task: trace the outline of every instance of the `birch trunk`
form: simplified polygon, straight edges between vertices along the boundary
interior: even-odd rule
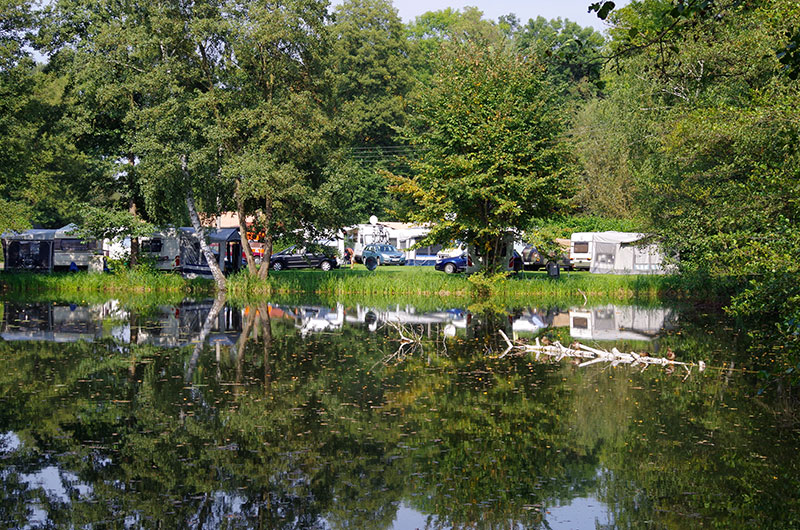
[[[130,246],[130,267],[132,268],[136,266],[139,262],[140,245],[138,236],[134,237],[131,237]],[[135,155],[132,153],[128,153],[128,179],[129,183],[133,183],[133,173],[135,169]],[[134,186],[131,184],[131,195],[129,199],[129,211],[135,219],[137,217],[137,212],[133,190]]]
[[[226,296],[224,292],[218,292],[214,302],[205,320],[204,324],[196,341],[192,356],[187,366],[185,377],[187,383],[191,382],[192,378],[205,342],[221,311],[225,304]]]
[[[210,248],[205,238],[205,232],[203,228],[196,208],[192,189],[188,182],[190,182],[188,168],[187,155],[181,155],[181,162],[182,170],[187,180],[186,189],[186,202],[192,225],[195,231],[195,235],[200,243],[201,249],[208,264],[217,287],[218,292],[226,292],[226,280],[217,260]]]
[[[263,356],[264,374],[264,381],[265,395],[269,395],[271,384],[271,373],[270,356],[272,341],[271,319],[268,308],[266,304],[261,304],[259,308],[259,314],[261,322],[262,330]]]

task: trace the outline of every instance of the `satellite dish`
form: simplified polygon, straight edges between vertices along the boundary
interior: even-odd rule
[[[369,271],[373,271],[377,268],[379,264],[377,259],[373,256],[370,256],[366,258],[365,262],[364,262],[366,267]]]
[[[378,220],[378,219],[375,215],[371,215],[369,219],[370,224],[374,226],[377,224]]]

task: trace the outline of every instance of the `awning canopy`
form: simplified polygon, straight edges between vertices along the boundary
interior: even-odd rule
[[[240,241],[239,228],[220,228],[222,229],[207,228],[205,231],[209,242],[214,243],[237,241]],[[194,228],[190,227],[181,227],[179,230],[184,234],[193,236],[195,232]]]

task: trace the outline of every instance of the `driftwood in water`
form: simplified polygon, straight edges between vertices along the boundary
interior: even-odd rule
[[[685,368],[689,374],[693,366],[697,366],[700,372],[705,369],[705,364],[702,360],[696,364],[677,361],[663,357],[652,357],[647,354],[638,354],[634,352],[624,353],[615,348],[608,350],[593,348],[574,341],[569,347],[563,346],[559,341],[543,345],[538,337],[535,344],[513,343],[501,329],[500,333],[508,345],[507,349],[501,354],[501,358],[513,351],[521,353],[535,353],[537,361],[543,355],[559,361],[565,358],[584,360],[578,364],[579,368],[602,362],[610,362],[613,367],[622,364],[627,364],[631,366],[642,366],[645,370],[649,365],[670,366],[680,366]]]

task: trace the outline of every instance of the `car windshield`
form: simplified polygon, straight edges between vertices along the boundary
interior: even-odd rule
[[[396,250],[393,246],[389,245],[382,245],[378,247],[378,251],[383,252],[393,252]]]

